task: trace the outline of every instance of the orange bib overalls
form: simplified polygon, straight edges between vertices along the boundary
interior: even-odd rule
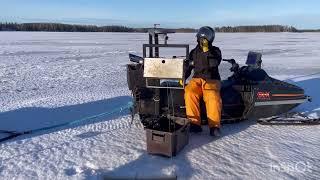
[[[204,100],[206,108],[206,112],[208,120],[208,124],[210,128],[215,127],[221,128],[220,127],[222,104],[220,93],[221,84],[219,80],[205,80],[201,78],[192,78],[188,85],[185,88],[185,96],[184,94],[185,101],[187,118],[189,118],[192,124],[201,125],[200,104],[201,97]]]

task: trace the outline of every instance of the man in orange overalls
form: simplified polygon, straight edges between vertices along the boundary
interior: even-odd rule
[[[206,26],[200,28],[197,34],[197,39],[198,45],[191,51],[187,64],[193,64],[188,67],[186,74],[187,78],[190,74],[192,69],[194,69],[194,75],[188,84],[185,88],[185,95],[184,95],[186,107],[186,112],[187,116],[191,121],[190,132],[202,132],[201,124],[200,107],[200,101],[203,97],[205,103],[207,112],[208,124],[210,128],[210,136],[220,136],[220,123],[221,117],[222,101],[220,95],[220,76],[218,68],[222,58],[220,49],[212,45],[215,35],[215,31],[210,27]]]

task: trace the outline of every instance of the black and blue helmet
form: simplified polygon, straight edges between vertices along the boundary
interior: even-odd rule
[[[203,26],[205,27],[201,27],[198,31],[196,36],[198,41],[202,38],[206,38],[211,44],[213,42],[215,37],[215,33],[214,29],[208,26]]]

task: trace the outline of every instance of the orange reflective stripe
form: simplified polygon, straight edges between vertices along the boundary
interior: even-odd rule
[[[304,96],[304,94],[272,94],[273,97],[293,97]]]

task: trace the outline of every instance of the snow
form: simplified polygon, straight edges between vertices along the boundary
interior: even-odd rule
[[[78,124],[19,137],[7,142],[0,144],[0,179],[98,179],[104,176],[130,176],[147,177],[165,175],[177,175],[178,179],[268,179],[276,177],[280,179],[319,179],[320,175],[320,126],[264,126],[257,124],[252,119],[241,123],[223,126],[221,138],[208,137],[208,128],[201,135],[191,135],[189,145],[177,156],[170,159],[146,154],[145,133],[142,127],[135,121],[132,126],[128,110],[124,110],[105,117],[95,118]],[[142,54],[142,44],[147,42],[147,34],[119,33],[66,33],[26,32],[0,32],[0,130],[8,130],[25,131],[72,121],[109,111],[126,105],[131,101],[130,92],[127,87],[125,66],[128,62],[128,53]],[[272,76],[301,86],[313,98],[313,102],[302,105],[294,109],[315,117],[320,117],[320,96],[318,95],[320,87],[320,36],[316,33],[217,33],[215,44],[221,48],[224,58],[234,58],[243,64],[249,50],[257,50],[263,53],[263,67]],[[192,48],[195,44],[195,34],[175,34],[168,40],[172,43],[189,43]],[[229,65],[223,62],[220,69],[223,77],[227,77]]]

